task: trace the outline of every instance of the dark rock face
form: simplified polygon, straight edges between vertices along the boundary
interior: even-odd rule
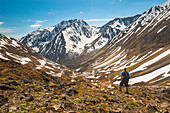
[[[170,88],[168,88],[162,91],[162,93],[164,93],[166,97],[170,98]]]
[[[9,82],[6,84],[11,85],[18,86],[19,84],[15,81],[11,81],[13,82]]]
[[[22,37],[21,42],[25,45],[30,46],[27,44],[31,41],[32,41],[30,37],[34,37],[37,39],[32,42],[33,43],[32,48],[35,47],[39,47],[37,48],[41,47],[41,44],[38,43],[41,42],[43,43],[44,42],[50,41],[51,37],[50,36],[50,32],[46,29],[42,30],[38,29],[39,30],[34,31],[23,38]],[[40,37],[44,37],[45,38],[40,38]]]
[[[48,43],[41,48],[40,47],[39,53],[49,59],[53,61],[57,61],[57,58],[61,58],[59,59],[63,60],[67,57],[65,45],[66,45],[66,43],[62,33],[61,34],[54,37],[50,42],[51,43]],[[46,52],[48,49],[48,53]],[[56,42],[57,40],[57,44]]]
[[[6,103],[8,102],[8,98],[3,97],[5,96],[0,95],[0,107]]]
[[[71,89],[66,93],[70,96],[79,94],[78,93],[78,91],[74,89]]]
[[[29,102],[34,100],[35,99],[31,96],[32,97],[29,97],[25,100]]]
[[[16,90],[14,88],[6,86],[0,86],[0,89],[3,90]]]

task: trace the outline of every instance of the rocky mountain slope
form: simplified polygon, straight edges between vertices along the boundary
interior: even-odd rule
[[[26,36],[21,39],[20,42],[36,51],[47,58],[53,61],[61,63],[66,62],[65,65],[69,63],[71,59],[73,59],[78,56],[81,56],[90,52],[94,50],[102,48],[111,38],[117,34],[126,27],[139,17],[139,15],[136,15],[138,16],[123,18],[117,18],[110,22],[100,28],[97,28],[89,25],[85,22],[86,21],[74,19],[76,20],[63,21],[53,27],[51,27],[43,29],[39,29],[30,33]]]
[[[147,85],[151,84],[164,85],[169,85],[170,81],[170,60],[169,62],[170,56],[170,23],[170,17],[169,19],[170,13],[170,0],[164,4],[153,7],[142,15],[134,22],[129,26],[117,35],[103,48],[94,56],[81,64],[84,65],[84,70],[89,69],[82,74],[93,81],[97,83],[102,81],[103,82],[110,83],[119,84],[120,80],[120,74],[124,67],[128,68],[131,75],[130,83],[131,85],[136,84],[143,84]],[[83,68],[76,70],[82,71]]]
[[[1,34],[0,35],[0,55],[1,63],[5,63],[6,62],[8,64],[13,63],[17,65],[23,66],[30,67],[34,70],[35,69],[36,71],[36,69],[45,71],[46,73],[53,76],[57,76],[59,77],[63,75],[66,75],[66,73],[71,73],[71,71],[64,66],[63,66],[51,61],[37,53],[31,49],[24,45],[14,39],[10,38],[8,38],[5,36]],[[6,72],[7,71],[8,73],[8,70],[4,71]]]

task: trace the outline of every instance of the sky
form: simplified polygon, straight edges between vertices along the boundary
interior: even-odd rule
[[[124,17],[133,16],[139,14],[141,14],[149,9],[154,6],[157,5],[165,3],[168,0],[0,0],[0,33],[10,37],[16,38],[20,38],[35,30],[39,28],[45,28],[53,26],[59,23],[64,20],[66,21],[72,19],[81,19],[85,20],[88,24],[98,27],[102,26],[103,25],[117,17]]]

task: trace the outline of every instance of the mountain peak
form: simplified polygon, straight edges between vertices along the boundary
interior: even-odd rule
[[[170,5],[170,0],[166,0],[168,1],[163,4],[159,5],[157,6],[163,6]]]
[[[70,24],[78,22],[84,23],[85,21],[82,19],[71,19],[69,20],[65,20],[60,22],[59,24],[55,25],[56,26],[60,24],[70,23]]]

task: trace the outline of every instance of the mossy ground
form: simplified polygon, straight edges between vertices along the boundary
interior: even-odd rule
[[[162,93],[165,87],[154,87],[150,86],[150,87],[135,86],[129,87],[129,94],[125,94],[125,87],[121,92],[117,86],[113,89],[107,89],[100,87],[96,87],[96,86],[86,82],[87,81],[80,80],[74,83],[63,83],[65,82],[57,83],[53,83],[53,86],[51,86],[47,83],[36,82],[28,84],[24,84],[21,80],[11,80],[11,82],[15,81],[19,84],[16,86],[6,84],[10,81],[1,79],[1,85],[14,88],[13,90],[0,90],[2,95],[10,101],[6,103],[0,108],[1,112],[39,112],[68,112],[72,111],[84,113],[94,113],[125,112],[158,112],[163,111],[170,110],[168,107],[161,107],[161,103],[170,101],[166,98],[164,93]],[[15,110],[11,109],[14,105]],[[69,90],[73,90],[70,94]]]

